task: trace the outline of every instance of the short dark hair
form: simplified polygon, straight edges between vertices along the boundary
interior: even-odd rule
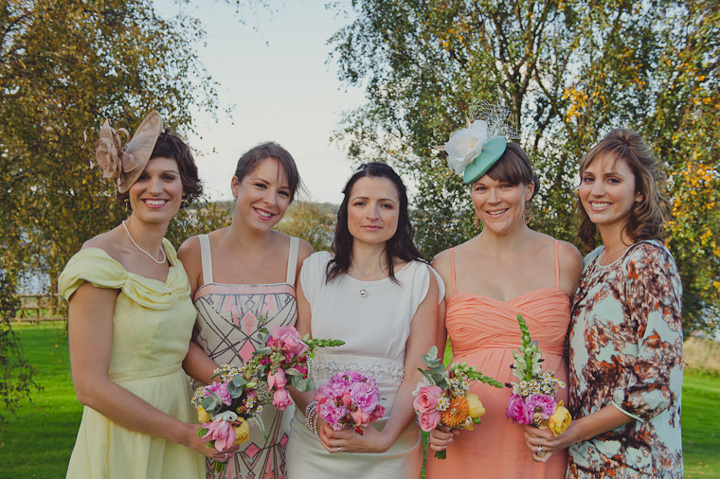
[[[609,133],[587,153],[580,165],[579,171],[580,177],[593,162],[600,157],[609,156],[616,161],[620,159],[624,160],[634,175],[636,192],[641,194],[642,198],[628,214],[624,229],[633,242],[652,239],[662,240],[665,236],[664,226],[668,213],[668,203],[662,194],[665,179],[660,165],[649,147],[636,131],[624,128],[618,128]],[[590,219],[578,197],[576,209],[581,219],[578,235],[579,239],[588,247],[596,247],[596,226]]]
[[[199,179],[197,166],[189,146],[184,141],[177,133],[170,129],[166,129],[159,135],[150,157],[151,160],[158,157],[173,158],[177,163],[183,188],[183,197],[180,208],[185,208],[196,199],[201,196],[203,192],[203,188],[201,180]],[[117,195],[120,200],[127,201],[129,197],[129,192],[124,192]]]
[[[332,248],[334,255],[333,259],[328,263],[326,271],[326,278],[328,282],[339,276],[348,272],[351,262],[353,239],[348,226],[348,211],[351,192],[353,187],[358,180],[365,177],[378,178],[385,178],[391,181],[396,188],[400,202],[398,211],[399,213],[397,229],[393,237],[388,240],[385,247],[388,273],[392,281],[397,282],[394,273],[394,258],[399,258],[404,261],[420,260],[426,262],[414,244],[413,240],[415,232],[410,222],[408,210],[408,199],[405,185],[395,171],[386,164],[378,162],[370,162],[361,165],[350,178],[342,191],[344,197],[337,214],[337,220]]]
[[[296,192],[301,186],[301,179],[294,159],[288,151],[278,144],[273,142],[265,142],[254,147],[241,156],[236,167],[235,176],[240,183],[245,177],[255,171],[260,163],[267,158],[273,158],[280,164],[285,174],[290,190],[290,202],[294,200]]]

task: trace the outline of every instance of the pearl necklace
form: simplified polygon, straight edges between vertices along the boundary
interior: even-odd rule
[[[129,238],[134,246],[149,257],[157,264],[164,264],[167,259],[163,248],[161,245],[161,250],[162,260],[158,260],[150,253],[138,245],[134,239],[125,223],[126,220],[122,220],[122,224]]]
[[[367,282],[366,281],[367,285],[362,286],[360,290],[359,289],[359,294],[362,299],[364,299],[368,297],[368,285],[369,287],[371,282],[372,283],[378,280],[381,276],[385,274],[384,269],[385,268],[381,268],[380,273],[376,275],[373,279]]]

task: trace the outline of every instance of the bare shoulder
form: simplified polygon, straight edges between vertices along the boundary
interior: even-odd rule
[[[451,256],[450,249],[441,252],[436,255],[431,262],[431,266],[444,278],[449,273],[451,266]]]
[[[116,228],[95,236],[84,242],[81,248],[82,249],[96,248],[104,251],[114,259],[118,261],[122,258],[122,253],[118,247],[119,239],[119,230]]]
[[[561,267],[570,268],[578,271],[578,276],[583,267],[583,257],[577,247],[567,241],[559,240],[559,259]]]
[[[314,252],[314,248],[310,244],[309,242],[303,239],[299,239],[298,256],[298,263],[302,264],[301,263]]]
[[[177,251],[179,259],[184,263],[191,261],[200,255],[200,241],[199,236],[193,236],[186,239],[180,246]]]

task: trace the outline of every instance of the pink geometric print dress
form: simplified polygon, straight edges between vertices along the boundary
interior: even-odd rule
[[[298,247],[298,238],[291,237],[285,283],[272,284],[220,284],[213,281],[210,241],[207,235],[200,235],[200,242],[204,284],[197,289],[193,298],[198,314],[199,335],[197,339],[200,346],[216,363],[239,366],[250,359],[254,350],[263,346],[258,337],[259,330],[264,327],[295,325],[297,317],[295,281]],[[229,462],[221,477],[229,479],[284,479],[286,475],[286,447],[289,432],[288,423],[293,414],[292,407],[283,412],[271,406],[265,406],[262,418],[268,437],[266,441],[261,431],[255,428],[251,430],[249,441],[240,444],[241,448]],[[207,459],[207,479],[217,477],[212,472],[212,461]]]
[[[555,241],[555,287],[533,290],[507,302],[478,294],[456,293],[454,251],[451,249],[452,295],[446,302],[446,327],[452,346],[454,363],[467,363],[503,383],[517,381],[510,367],[513,362],[512,352],[519,347],[521,336],[516,315],[523,314],[533,340],[537,340],[544,359],[543,368],[553,371],[567,386],[567,365],[564,355],[566,336],[570,319],[570,299],[559,287],[558,241]],[[524,427],[505,417],[506,406],[511,392],[510,388],[497,388],[474,382],[469,390],[478,395],[487,411],[473,431],[462,430],[448,447],[446,460],[437,460],[430,451],[427,458],[426,479],[464,478],[521,479],[560,479],[564,477],[567,461],[566,449],[553,455],[546,464],[534,462],[524,440]],[[567,404],[568,389],[561,389],[557,396]]]

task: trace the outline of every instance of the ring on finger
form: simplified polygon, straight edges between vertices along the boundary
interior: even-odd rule
[[[340,453],[341,452],[341,448],[339,445],[337,448],[337,453]]]
[[[542,445],[538,445],[536,453],[537,456],[544,456],[545,452],[543,450]]]

